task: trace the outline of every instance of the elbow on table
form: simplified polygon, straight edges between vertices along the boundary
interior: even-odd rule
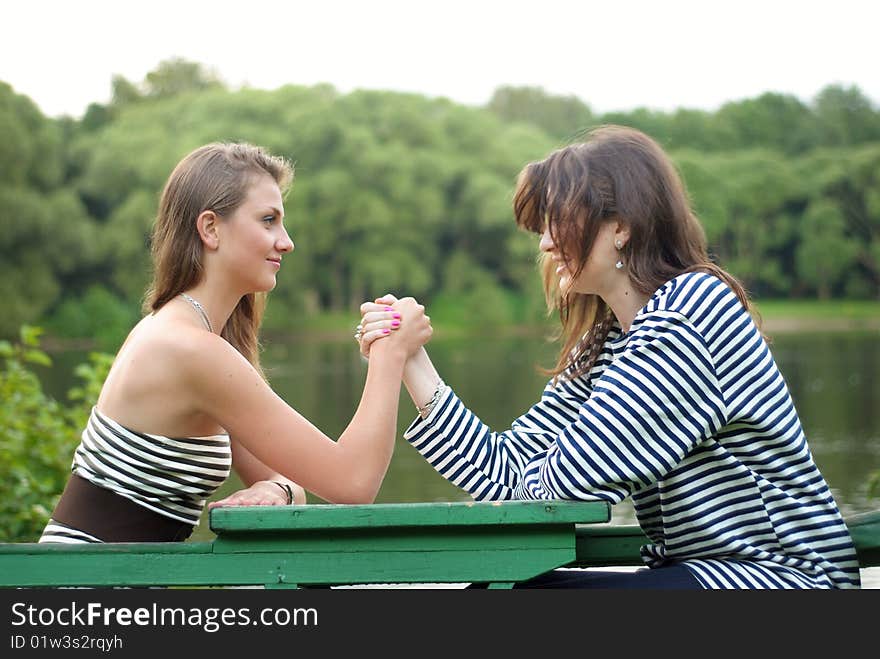
[[[372,504],[378,494],[381,484],[368,481],[358,481],[356,480],[349,483],[337,492],[332,503],[356,505],[361,504]]]

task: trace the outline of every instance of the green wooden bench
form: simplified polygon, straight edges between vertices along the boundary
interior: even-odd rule
[[[330,584],[490,582],[491,587],[507,587],[576,560],[576,525],[609,521],[609,507],[601,502],[544,502],[385,504],[218,508],[210,511],[210,526],[217,538],[209,542],[80,545],[46,544],[0,544],[0,587],[72,586],[236,586],[259,585],[275,588]]]
[[[638,549],[649,541],[638,525],[615,526],[602,525],[600,526],[580,526],[576,531],[577,557],[571,566],[582,567],[621,566],[642,565]],[[846,517],[846,521],[856,548],[860,566],[864,568],[880,566],[880,510]]]
[[[322,505],[212,509],[209,524],[217,537],[211,542],[75,545],[25,543],[0,545],[0,587],[93,586],[187,586],[191,587],[264,586],[272,589],[314,585],[489,582],[491,587],[507,587],[555,568],[641,565],[638,548],[648,540],[637,526],[613,526],[600,523],[609,521],[609,509],[605,503],[548,501],[544,502],[377,504],[366,506]],[[862,567],[880,566],[880,511],[847,518]]]

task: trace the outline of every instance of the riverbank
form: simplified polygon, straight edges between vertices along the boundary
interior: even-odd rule
[[[762,300],[754,303],[756,314],[761,322],[762,329],[769,334],[779,333],[827,331],[880,331],[880,301],[859,301],[839,300],[829,301],[807,300]]]
[[[778,334],[822,332],[880,332],[880,301],[763,300],[754,304],[754,312],[764,333],[771,336]],[[446,317],[441,313],[431,314],[436,337],[460,337],[477,334],[505,337],[514,336],[531,336],[542,337],[552,335],[559,326],[555,316],[538,323],[507,325],[489,325],[477,322],[468,324],[457,318]],[[276,319],[264,333],[268,339],[273,336],[286,337],[294,336],[308,340],[335,341],[349,338],[353,333],[357,318],[356,314],[327,312],[301,320],[292,327],[284,327]]]
[[[880,302],[871,301],[763,300],[754,304],[763,332],[771,337],[778,334],[824,332],[877,332],[880,339]],[[357,312],[325,312],[291,320],[275,316],[270,303],[263,331],[264,340],[295,338],[299,340],[322,342],[336,342],[351,338],[357,319]],[[460,318],[444,317],[443,313],[431,314],[436,338],[465,337],[471,335],[489,335],[501,337],[522,336],[546,337],[552,335],[559,326],[555,316],[540,322],[524,324],[496,325],[462,322]],[[88,338],[73,338],[45,335],[42,341],[43,348],[50,353],[70,350],[87,351],[95,349],[95,342]]]

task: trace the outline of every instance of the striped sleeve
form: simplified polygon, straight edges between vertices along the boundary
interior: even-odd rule
[[[657,481],[675,468],[694,447],[725,424],[725,407],[709,352],[703,339],[685,316],[675,312],[657,311],[643,318],[631,333],[625,350],[606,367],[589,392],[579,400],[575,415],[569,414],[526,450],[517,438],[517,426],[499,435],[494,434],[449,391],[443,401],[444,407],[432,414],[408,437],[442,475],[478,498],[569,499],[601,499],[615,504],[630,494]]]
[[[440,474],[479,500],[511,499],[526,464],[535,457],[544,455],[556,439],[561,430],[575,421],[580,405],[589,395],[589,384],[585,377],[555,385],[548,383],[539,402],[514,421],[510,429],[500,433],[494,432],[469,410],[451,389],[447,389],[430,414],[423,420],[418,416],[403,435]]]

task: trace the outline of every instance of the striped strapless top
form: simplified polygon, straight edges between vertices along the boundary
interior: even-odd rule
[[[206,501],[229,476],[232,462],[229,436],[225,434],[201,437],[174,438],[132,431],[99,412],[94,406],[73,460],[72,471],[82,478],[122,496],[154,512],[191,525],[197,525]]]

